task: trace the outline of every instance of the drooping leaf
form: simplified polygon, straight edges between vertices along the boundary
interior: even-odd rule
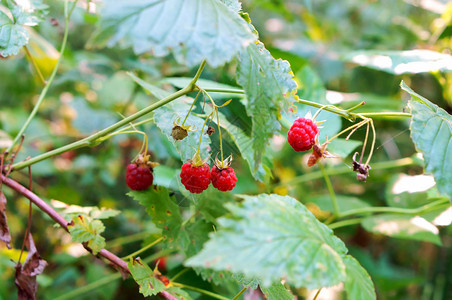
[[[345,267],[340,257],[346,253],[345,245],[324,225],[318,221],[306,207],[291,197],[261,194],[257,196],[240,196],[245,200],[240,204],[226,204],[232,215],[218,219],[219,227],[215,233],[211,233],[209,242],[205,243],[202,251],[195,256],[186,261],[185,265],[242,273],[247,277],[256,277],[261,280],[263,286],[268,286],[284,277],[288,283],[296,287],[318,288],[337,284],[345,280]]]
[[[16,266],[15,279],[15,283],[18,289],[18,300],[33,300],[37,299],[36,294],[38,286],[36,279],[36,276],[42,273],[47,264],[47,262],[41,258],[37,250],[35,245],[31,234],[29,234],[27,239],[25,245],[29,251],[28,252],[27,257],[23,265],[19,262]]]
[[[223,128],[228,132],[231,139],[235,143],[239,150],[242,157],[248,164],[250,170],[255,179],[263,182],[267,178],[269,178],[271,172],[270,168],[265,166],[262,161],[259,164],[254,158],[259,154],[255,151],[260,152],[260,150],[255,150],[252,146],[252,139],[239,127],[232,123],[221,113],[219,115],[220,119],[220,123]]]
[[[251,44],[241,52],[239,56],[239,67],[237,75],[237,81],[244,89],[246,93],[247,99],[246,107],[247,113],[252,119],[252,147],[254,152],[255,168],[252,173],[256,173],[269,140],[280,128],[279,120],[281,111],[289,106],[293,102],[297,84],[293,79],[293,75],[288,62],[280,59],[275,60],[261,42]]]
[[[177,61],[192,66],[200,63],[203,59],[207,59],[208,63],[214,67],[222,65],[229,60],[244,47],[256,39],[245,21],[241,17],[222,2],[207,0],[169,0],[165,1],[155,0],[135,0],[126,2],[119,0],[107,0],[101,10],[101,19],[100,26],[90,44],[106,45],[111,47],[118,43],[125,47],[132,47],[136,55],[151,51],[155,56],[160,57],[173,53]]]
[[[355,209],[368,207],[372,206],[367,203],[363,201],[358,198],[349,196],[341,195],[336,195],[336,199],[338,203],[339,211],[342,213]],[[309,201],[315,203],[321,209],[325,211],[334,212],[334,208],[329,193],[324,195],[315,196],[309,198]]]
[[[436,71],[452,71],[452,55],[441,53],[429,50],[425,50],[417,49],[418,50],[396,51],[387,51],[363,50],[350,52],[343,56],[344,60],[355,63],[359,65],[384,71],[394,74],[416,73]]]
[[[105,239],[100,234],[105,230],[105,226],[103,224],[100,220],[90,220],[86,217],[82,215],[73,218],[71,223],[67,226],[74,242],[87,243],[87,246],[92,250],[93,254],[97,254],[101,249],[105,247]]]
[[[79,215],[83,215],[91,220],[94,219],[107,219],[111,217],[117,216],[120,212],[120,211],[108,208],[103,207],[99,209],[98,207],[92,206],[86,206],[84,207],[76,205],[69,205],[65,203],[56,200],[52,200],[52,206],[61,214],[65,217],[67,217],[70,219]]]
[[[159,228],[163,230],[163,235],[172,240],[177,238],[182,221],[182,218],[180,213],[180,209],[174,198],[170,196],[169,192],[166,188],[160,187],[154,187],[156,188],[151,188],[145,191],[132,191],[127,194],[146,208],[146,212],[151,216],[151,221]]]
[[[423,155],[427,172],[431,172],[435,179],[439,191],[447,195],[452,202],[452,116],[448,114],[445,110],[432,103],[412,90],[402,81],[401,88],[410,94],[412,98],[409,102],[409,106],[411,110],[412,116],[410,127],[411,133],[411,137],[416,147]]]
[[[9,230],[9,228],[7,222],[7,217],[5,212],[7,200],[3,192],[0,192],[0,241],[3,241],[6,245],[8,249],[11,249],[10,242],[11,244],[11,236]]]
[[[159,99],[162,99],[169,95],[170,95],[170,93],[162,89],[143,80],[132,73],[127,73],[131,78],[149,93]]]
[[[440,196],[435,184],[434,179],[432,175],[418,175],[412,176],[400,173],[402,174],[396,174],[392,176],[387,185],[385,191],[385,196],[387,204],[392,207],[409,208],[418,208],[431,202],[432,202],[431,198]]]
[[[223,92],[219,93],[213,92],[209,92],[211,96],[215,99],[216,98],[226,99],[234,97],[242,96],[243,92],[240,88],[233,86],[205,79],[198,79],[196,84],[203,89],[212,90],[232,90],[236,93],[227,93]],[[182,89],[188,85],[192,79],[187,77],[166,77],[161,81],[167,82],[178,88]]]
[[[139,286],[139,290],[141,294],[147,297],[150,296],[156,295],[161,292],[165,290],[165,284],[157,278],[155,272],[145,263],[141,259],[137,258],[132,258],[128,264],[132,276]]]
[[[365,300],[375,300],[376,298],[375,288],[373,283],[369,275],[366,270],[362,267],[356,259],[349,255],[344,257],[344,262],[346,266],[346,272],[345,291],[346,289],[348,299],[352,300],[356,299]]]
[[[364,219],[361,223],[366,230],[372,232],[386,235],[392,237],[398,238],[432,242],[438,245],[442,245],[438,228],[420,216],[385,214],[380,214],[382,215],[371,216]]]
[[[29,34],[24,26],[34,26],[38,24],[41,19],[42,15],[46,12],[47,6],[38,0],[19,3],[10,6],[12,19],[4,12],[0,10],[0,55],[4,57],[17,54],[22,47],[28,43],[29,39]]]
[[[261,289],[265,296],[268,300],[293,300],[294,296],[282,283],[278,282],[277,282],[268,287],[261,287]]]
[[[202,134],[200,152],[201,158],[206,159],[209,157],[210,139],[208,135],[203,134],[202,129],[205,120],[192,114],[189,115],[184,125],[193,125],[196,130],[195,132],[189,132],[187,137],[182,140],[177,141],[170,135],[175,121],[182,122],[190,108],[192,98],[186,97],[185,98],[177,100],[177,103],[173,102],[167,104],[159,108],[154,111],[154,119],[160,130],[164,133],[180,154],[182,162],[186,162],[188,159],[192,159],[197,150],[201,134]]]

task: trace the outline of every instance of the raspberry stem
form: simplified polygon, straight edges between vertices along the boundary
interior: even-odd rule
[[[194,105],[198,98],[201,93],[201,91],[200,89],[197,95],[192,103],[188,112],[186,115],[184,120],[181,125],[182,126],[184,125],[190,113],[191,112]]]
[[[199,141],[197,153],[201,152],[200,151],[200,148],[202,140],[202,138],[205,126],[208,120],[213,116],[214,111],[215,107],[212,111],[207,117],[204,122],[202,129],[201,129]]]
[[[219,116],[218,111],[218,107],[215,107],[215,109],[217,120],[217,125],[219,133],[220,145],[221,160],[223,163],[224,159],[223,154],[222,141],[221,130]]]

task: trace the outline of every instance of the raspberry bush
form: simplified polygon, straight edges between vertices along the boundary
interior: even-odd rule
[[[433,9],[411,1],[344,1],[338,5],[330,1],[226,1],[222,0],[64,1],[0,1],[0,246],[0,299],[135,299],[145,296],[167,299],[197,299],[203,297],[219,299],[450,299],[451,277],[450,235],[452,184],[452,129],[450,81],[450,9],[439,0]]]

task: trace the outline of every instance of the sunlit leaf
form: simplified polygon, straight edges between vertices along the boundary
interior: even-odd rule
[[[211,234],[210,239],[204,246],[202,251],[195,256],[186,261],[186,265],[242,273],[247,277],[256,277],[262,280],[262,286],[268,286],[284,277],[288,283],[297,287],[317,288],[334,285],[345,280],[345,267],[340,257],[346,253],[345,245],[338,238],[333,235],[331,230],[321,223],[300,203],[293,198],[262,194],[257,196],[240,196],[245,200],[240,204],[226,204],[232,215],[218,219],[219,227],[216,232]]]
[[[442,245],[438,228],[423,218],[418,216],[408,215],[383,214],[365,218],[361,223],[366,230],[372,232],[386,235],[392,237],[398,238],[432,242],[438,245]]]
[[[429,50],[425,50],[417,49],[418,50],[396,51],[363,50],[350,52],[343,56],[343,59],[357,64],[363,66],[385,71],[394,74],[417,73],[437,71],[452,71],[452,55],[441,53]]]
[[[165,290],[165,286],[163,282],[159,280],[153,270],[151,270],[149,266],[140,259],[132,259],[128,264],[129,268],[134,280],[136,281],[139,286],[139,290],[142,295],[146,296],[151,296],[156,295],[164,290]]]
[[[375,287],[369,275],[366,270],[362,267],[356,259],[349,255],[344,257],[344,262],[346,266],[346,272],[345,291],[346,289],[348,299],[352,300],[356,299],[365,300],[372,300],[376,299]]]
[[[119,43],[125,47],[132,47],[136,54],[140,54],[150,51],[157,57],[166,56],[171,52],[179,62],[192,66],[200,63],[203,59],[207,59],[208,63],[215,67],[222,65],[229,60],[245,46],[256,39],[245,21],[235,12],[228,7],[236,8],[236,4],[232,6],[229,2],[227,7],[224,2],[207,0],[169,0],[165,1],[153,0],[135,0],[125,2],[121,0],[107,0],[101,10],[101,19],[100,26],[91,43],[111,47]]]
[[[341,195],[336,195],[336,199],[338,204],[339,210],[342,213],[355,209],[368,207],[372,206],[356,197]],[[332,203],[331,196],[328,194],[316,196],[309,198],[309,201],[314,203],[319,206],[319,208],[325,211],[334,212],[334,208]]]
[[[294,300],[294,295],[282,284],[283,283],[277,282],[268,287],[261,287],[261,289],[263,293],[268,300]]]
[[[22,1],[17,4],[10,5],[10,11],[12,18],[11,18],[4,12],[0,10],[0,55],[4,57],[17,54],[22,47],[28,43],[29,39],[29,34],[24,26],[34,26],[38,24],[41,19],[41,16],[46,12],[47,6],[39,0],[33,1]]]
[[[91,221],[82,215],[73,218],[71,223],[67,226],[72,237],[73,241],[82,243],[87,242],[87,246],[92,250],[93,254],[97,254],[101,249],[105,247],[105,240],[100,234],[105,230],[105,226],[103,224],[100,220],[93,220]]]
[[[288,62],[280,59],[275,60],[261,42],[251,44],[239,54],[239,69],[237,75],[237,81],[244,89],[246,93],[247,99],[246,107],[247,113],[252,119],[252,145],[254,152],[255,168],[251,173],[256,173],[269,140],[280,128],[279,119],[281,110],[286,109],[293,102],[297,84],[293,79],[293,75]]]
[[[452,202],[452,116],[448,114],[445,110],[432,103],[412,90],[402,81],[401,88],[410,94],[412,98],[409,102],[409,106],[411,110],[412,116],[410,127],[411,133],[411,137],[418,150],[422,153],[424,158],[426,171],[432,173],[434,177],[439,191],[446,194]]]

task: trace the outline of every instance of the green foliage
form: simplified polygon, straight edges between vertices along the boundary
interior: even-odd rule
[[[438,245],[442,245],[441,241],[439,237],[439,229],[423,218],[418,216],[406,215],[382,214],[380,215],[367,217],[361,223],[366,230],[376,233],[378,233],[397,238],[408,239],[431,242]]]
[[[344,262],[346,266],[346,270],[347,276],[345,283],[345,289],[347,293],[347,297],[351,300],[356,299],[369,300],[376,299],[376,295],[374,286],[372,281],[369,275],[364,268],[360,265],[356,259],[348,255],[344,257]]]
[[[119,42],[124,47],[133,47],[135,54],[141,54],[148,51],[153,51],[154,55],[159,57],[168,55],[170,50],[178,62],[193,66],[199,64],[204,58],[214,67],[220,66],[229,60],[247,44],[255,40],[254,36],[246,23],[235,11],[231,10],[228,6],[237,9],[237,5],[230,2],[226,5],[219,1],[201,0],[179,0],[161,1],[153,0],[126,2],[115,0],[106,1],[101,12],[102,16],[99,28],[95,34],[91,43],[95,45],[112,47]]]
[[[139,286],[140,292],[143,296],[151,296],[156,295],[161,292],[165,290],[165,286],[162,281],[161,281],[156,277],[156,273],[152,270],[151,270],[149,266],[143,262],[138,258],[132,258],[128,264],[131,273],[134,279]]]
[[[260,162],[265,151],[261,151],[266,148],[268,141],[280,127],[278,120],[281,110],[287,109],[294,99],[294,93],[297,87],[296,83],[293,79],[293,74],[287,61],[279,60],[274,59],[262,43],[258,42],[250,45],[241,52],[239,58],[240,62],[237,77],[237,81],[245,90],[247,97],[247,102],[246,107],[248,115],[252,118],[252,141],[251,145],[254,152],[254,160],[256,164],[252,173],[256,173]]]
[[[93,254],[97,254],[101,249],[105,247],[105,238],[100,235],[105,229],[105,227],[101,221],[97,220],[90,220],[82,215],[73,218],[71,223],[67,226],[72,237],[73,241],[82,243],[86,242],[88,247],[92,250]]]
[[[439,191],[447,195],[452,202],[452,172],[449,172],[452,168],[452,117],[443,109],[432,103],[412,90],[402,82],[401,87],[410,94],[412,98],[409,102],[409,106],[413,115],[410,127],[412,139],[418,149],[423,154],[427,171],[432,173],[435,178]]]
[[[43,4],[41,0],[29,1],[27,6],[25,2],[20,5],[12,4],[12,1],[8,3],[12,19],[5,12],[0,10],[0,56],[7,57],[11,55],[17,55],[20,49],[24,46],[28,44],[29,38],[29,34],[24,26],[36,26],[41,19],[41,15],[45,13],[47,6]]]
[[[337,284],[345,280],[345,267],[342,261],[341,257],[346,251],[344,244],[332,234],[331,230],[321,223],[301,204],[293,198],[262,194],[258,196],[241,196],[245,201],[239,205],[226,205],[233,215],[219,219],[220,228],[204,246],[203,250],[195,256],[186,261],[186,266],[195,266],[242,273],[250,277],[257,277],[261,279],[263,286],[268,286],[273,282],[283,277],[291,284],[298,287],[318,288]]]
[[[164,236],[171,240],[175,239],[179,233],[182,220],[179,207],[172,196],[170,196],[168,190],[162,187],[158,187],[154,188],[151,188],[145,191],[132,191],[127,194],[146,208],[146,212],[151,216],[151,220],[158,228],[162,229]]]
[[[261,289],[263,293],[268,300],[290,300],[295,299],[293,295],[290,291],[286,289],[282,283],[275,283],[268,287],[262,287]]]

